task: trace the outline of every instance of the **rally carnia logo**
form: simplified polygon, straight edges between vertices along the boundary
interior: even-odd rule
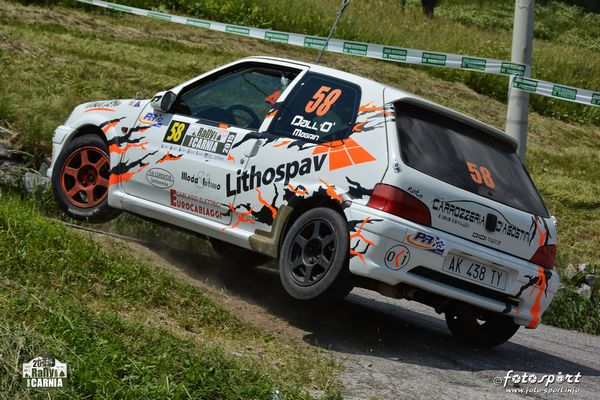
[[[26,388],[39,389],[43,389],[62,388],[66,387],[67,379],[67,364],[61,362],[54,357],[49,355],[50,356],[37,357],[28,362],[24,363],[22,367],[22,376],[23,384]]]

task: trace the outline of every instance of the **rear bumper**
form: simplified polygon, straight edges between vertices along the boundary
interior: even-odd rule
[[[512,317],[517,324],[532,328],[537,327],[543,313],[548,306],[559,286],[559,278],[555,272],[537,266],[526,261],[431,228],[422,226],[407,220],[360,205],[353,204],[349,211],[352,219],[363,221],[368,217],[370,222],[363,225],[359,236],[355,234],[350,246],[356,246],[355,251],[363,247],[355,240],[366,240],[372,243],[363,255],[351,258],[350,269],[352,273],[374,279],[392,285],[405,283],[430,292]],[[444,261],[452,256],[459,256],[494,268],[507,274],[505,287],[500,288],[483,285],[473,280],[444,271]],[[419,233],[433,237],[432,242],[438,244],[432,248],[419,248],[409,238]],[[400,249],[408,255],[402,264],[386,262],[386,257],[393,259],[390,255]]]

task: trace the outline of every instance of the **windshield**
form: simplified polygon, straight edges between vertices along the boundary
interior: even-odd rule
[[[528,173],[513,148],[507,143],[481,130],[431,111],[409,104],[399,102],[395,104],[397,130],[400,137],[401,157],[406,164],[428,175],[465,190],[538,216],[548,217],[548,212]]]

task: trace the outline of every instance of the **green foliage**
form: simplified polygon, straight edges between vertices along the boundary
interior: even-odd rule
[[[542,322],[551,324],[566,329],[579,331],[595,335],[600,335],[600,307],[597,300],[595,301],[587,299],[569,289],[560,289],[555,296],[549,307],[543,315]]]
[[[538,2],[536,9],[534,33],[535,38],[596,50],[600,50],[600,14],[586,12],[584,9],[572,6],[556,1],[549,1],[545,2]],[[437,10],[438,16],[454,20],[467,27],[476,27],[488,30],[494,30],[513,31],[514,2],[509,1],[501,2],[489,0],[445,0]],[[534,53],[538,50],[534,47]]]

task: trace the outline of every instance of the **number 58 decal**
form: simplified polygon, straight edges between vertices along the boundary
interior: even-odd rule
[[[176,144],[181,144],[183,138],[190,124],[184,122],[176,121],[172,121],[168,128],[163,141],[164,142]]]
[[[342,93],[342,89],[336,89],[332,90],[332,88],[327,86],[321,86],[313,96],[311,100],[307,104],[305,108],[305,112],[309,114],[315,112],[317,116],[323,116],[327,114],[333,104],[338,100]]]
[[[467,161],[466,163],[468,171],[470,172],[470,176],[472,180],[476,183],[481,185],[482,183],[486,185],[489,189],[495,189],[495,184],[492,177],[490,171],[486,167],[482,166],[478,166],[473,163]]]

